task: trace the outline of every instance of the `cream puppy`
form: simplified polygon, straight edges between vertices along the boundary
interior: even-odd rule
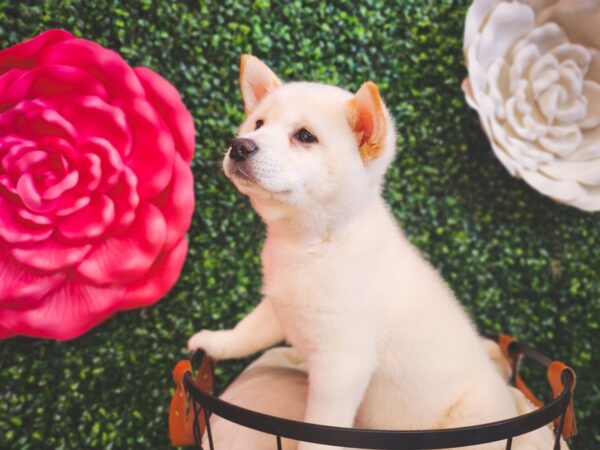
[[[302,82],[282,84],[275,74],[255,56],[242,56],[240,82],[247,115],[223,162],[225,174],[249,200],[266,225],[267,235],[262,255],[264,297],[258,306],[232,330],[202,331],[189,338],[189,349],[202,348],[215,359],[240,358],[287,339],[305,361],[310,380],[304,420],[320,424],[390,429],[419,429],[467,426],[516,416],[519,410],[508,385],[489,358],[471,321],[439,274],[407,240],[381,196],[384,175],[395,154],[395,129],[375,84],[367,82],[354,94],[333,86]],[[545,428],[515,441],[513,449],[544,449],[550,430]],[[301,442],[299,450],[331,448]],[[504,442],[480,446],[485,449],[504,449]]]

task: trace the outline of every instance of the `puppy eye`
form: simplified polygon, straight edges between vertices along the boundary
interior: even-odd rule
[[[260,128],[264,125],[264,121],[259,119],[259,120],[256,121],[255,126],[255,130],[256,130]]]
[[[294,136],[297,140],[303,143],[314,143],[318,142],[318,140],[316,136],[306,129],[302,128],[296,132]]]

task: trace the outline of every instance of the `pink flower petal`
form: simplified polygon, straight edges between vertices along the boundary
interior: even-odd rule
[[[57,226],[57,230],[60,236],[67,241],[83,241],[96,238],[104,234],[105,231],[113,221],[115,216],[115,209],[113,201],[105,195],[92,198],[91,202],[85,207],[59,221]]]
[[[155,199],[154,203],[160,208],[164,215],[167,222],[167,237],[165,245],[166,249],[170,249],[174,245],[185,235],[190,225],[195,204],[194,193],[194,182],[192,172],[190,167],[178,153],[175,157],[174,175],[170,185],[165,192]]]
[[[67,104],[61,109],[61,113],[74,127],[77,131],[78,140],[81,142],[93,138],[102,138],[108,142],[125,158],[131,151],[131,138],[126,118],[124,112],[120,108],[110,105],[98,97],[85,96],[75,98]]]
[[[20,175],[24,170],[19,170],[19,166],[17,164],[20,159],[28,153],[36,149],[38,145],[33,141],[19,139],[19,141],[14,143],[5,153],[1,161],[2,168],[9,174],[14,171],[16,175]],[[1,122],[1,114],[0,116],[0,124]]]
[[[33,225],[49,225],[53,223],[52,219],[47,216],[43,215],[32,214],[29,210],[22,208],[17,208],[17,213],[20,217],[26,221],[32,222]]]
[[[9,169],[14,170],[19,173],[24,173],[30,171],[30,168],[40,163],[48,160],[48,155],[46,152],[38,150],[34,150],[28,152],[24,154],[13,163]]]
[[[71,189],[76,186],[79,180],[79,173],[76,171],[72,171],[65,176],[62,180],[50,187],[42,194],[42,198],[46,200],[53,200],[58,198],[66,191]]]
[[[69,166],[74,166],[79,154],[79,150],[70,142],[59,137],[54,136],[44,135],[36,141],[38,147],[49,153],[56,155],[60,155],[61,161],[61,170],[66,172]]]
[[[191,115],[184,105],[178,92],[169,82],[155,72],[145,67],[138,67],[134,69],[146,92],[146,97],[158,112],[171,131],[174,139],[177,150],[186,162],[190,163],[193,157],[195,142],[195,132],[193,120]]]
[[[99,191],[98,188],[102,178],[102,161],[98,155],[90,153],[86,153],[81,156],[79,163],[79,170],[81,174],[81,179],[80,188],[87,192],[103,192],[106,190]]]
[[[5,188],[4,189],[7,195],[10,194],[15,194],[16,192],[16,187],[15,187],[13,182],[8,176],[4,174],[0,174],[0,187],[1,188]],[[3,195],[2,194],[1,189],[0,190],[0,195]]]
[[[177,281],[187,255],[188,245],[187,239],[184,237],[167,253],[162,255],[156,262],[150,271],[143,278],[129,286],[123,302],[119,305],[120,309],[128,309],[141,307],[156,303],[161,298],[170,290]]]
[[[41,196],[36,187],[33,178],[30,174],[23,174],[19,179],[17,183],[17,192],[19,196],[22,201],[30,210],[38,212],[42,204]]]
[[[13,81],[4,91],[0,91],[0,110],[5,109],[7,106],[28,98],[39,98],[55,107],[59,107],[67,100],[77,96],[93,96],[104,98],[108,96],[106,88],[86,71],[75,67],[60,65],[43,65],[32,69]]]
[[[47,239],[52,233],[52,228],[45,226],[40,226],[34,227],[26,225],[26,223],[19,220],[16,211],[16,205],[0,195],[0,238],[11,244],[37,242]]]
[[[98,284],[117,283],[127,283],[138,279],[145,274],[154,263],[164,246],[166,235],[166,224],[162,213],[153,205],[147,203],[140,205],[136,213],[136,218],[126,235],[112,238],[102,241],[76,269],[79,274]]]
[[[47,48],[39,53],[40,64],[58,64],[83,68],[102,83],[109,90],[111,99],[119,101],[130,101],[135,97],[140,97],[144,95],[144,91],[132,68],[127,64],[119,54],[112,50],[107,49],[96,43],[83,39],[72,39]]]
[[[34,141],[38,139],[53,136],[73,142],[76,138],[77,132],[74,127],[57,112],[40,103],[39,101],[23,100],[13,108],[0,114],[0,129],[6,129],[25,138]]]
[[[0,304],[3,307],[22,308],[32,306],[38,302],[49,292],[54,289],[62,283],[66,277],[66,273],[58,273],[50,275],[41,275],[33,273],[13,260],[5,251],[0,250],[0,287]]]
[[[140,200],[137,190],[137,178],[133,172],[127,167],[125,167],[117,185],[108,193],[115,203],[116,218],[111,231],[116,234],[120,233],[130,226],[135,218],[135,211],[139,204]]]
[[[102,176],[100,190],[104,191],[114,187],[117,183],[124,168],[124,165],[121,156],[112,143],[102,138],[93,137],[81,143],[79,147],[81,151],[88,155],[93,155],[98,157],[101,164],[101,172]]]
[[[0,154],[5,152],[9,150],[15,145],[20,144],[23,140],[23,139],[13,134],[6,134],[8,135],[4,135],[0,136]]]
[[[76,197],[71,194],[65,198],[61,199],[63,205],[58,208],[55,212],[57,217],[64,217],[69,216],[87,206],[90,204],[91,200],[90,196]]]
[[[13,82],[24,74],[24,70],[15,69],[11,69],[5,73],[0,76],[0,92],[6,91]],[[5,105],[5,109],[9,107],[11,105]]]
[[[151,105],[144,99],[135,99],[128,113],[133,134],[133,146],[131,154],[126,164],[133,170],[138,179],[138,193],[142,199],[154,197],[166,188],[172,178],[175,149],[173,139],[169,131],[160,117]]]
[[[48,240],[22,248],[15,247],[11,249],[11,254],[15,260],[28,267],[44,271],[55,271],[70,267],[82,261],[92,248],[91,244],[72,246],[63,244],[53,239]]]
[[[23,310],[14,310],[8,309],[0,310],[0,326],[19,334],[34,337],[47,337],[62,340],[74,338],[82,334],[90,328],[112,315],[117,310],[116,306],[123,297],[124,287],[99,287],[83,283],[76,280],[69,280],[48,294],[39,305],[34,308]]]
[[[57,29],[52,29],[40,34],[35,37],[8,48],[0,51],[0,73],[3,73],[7,70],[16,67],[25,69],[33,67],[36,63],[38,53],[43,49],[59,42],[63,42],[67,40],[73,39],[73,35],[63,30]]]

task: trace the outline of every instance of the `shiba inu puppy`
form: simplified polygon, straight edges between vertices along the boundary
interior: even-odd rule
[[[333,86],[304,82],[282,83],[266,65],[251,55],[242,56],[240,81],[246,116],[222,163],[226,175],[245,196],[266,224],[267,234],[262,256],[264,298],[259,305],[232,330],[202,331],[189,338],[189,349],[202,348],[215,359],[240,358],[287,340],[305,361],[309,379],[304,421],[344,427],[354,426],[383,429],[422,429],[467,426],[509,418],[518,414],[518,407],[508,385],[487,354],[473,324],[439,274],[406,239],[381,195],[384,175],[393,158],[396,138],[393,122],[375,84],[367,81],[355,94]],[[512,448],[545,450],[552,441],[551,430],[545,428],[516,439]],[[332,448],[303,442],[297,447],[302,450]],[[504,449],[505,442],[477,446],[481,449]]]

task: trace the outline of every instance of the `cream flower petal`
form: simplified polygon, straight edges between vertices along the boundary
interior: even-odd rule
[[[587,74],[586,79],[590,81],[594,81],[595,82],[600,83],[600,50],[596,49],[588,49],[591,56],[591,60],[589,68]]]
[[[587,99],[584,97],[580,97],[573,100],[566,105],[558,108],[556,112],[555,117],[560,122],[569,124],[574,123],[580,122],[586,117],[587,109]],[[568,96],[568,92],[564,95]]]
[[[600,159],[592,161],[576,161],[556,160],[553,164],[540,167],[540,171],[553,178],[563,180],[574,181],[592,186],[600,185]]]
[[[595,128],[600,126],[600,84],[590,81],[584,81],[582,92],[587,100],[587,114],[585,118],[580,124],[581,128],[586,129]]]
[[[584,47],[580,45],[569,43],[564,43],[555,47],[551,50],[551,54],[560,62],[568,61],[572,61],[577,64],[583,73],[588,71],[592,56],[590,52]]]
[[[560,74],[558,70],[559,66],[558,60],[552,54],[546,54],[532,64],[528,74],[528,81],[532,84],[534,96],[537,98],[550,86],[557,83],[560,79]]]
[[[584,190],[579,183],[571,181],[559,180],[552,179],[543,175],[536,171],[523,171],[521,175],[525,181],[542,193],[555,199],[562,202],[568,202],[585,194]]]
[[[516,97],[513,97],[508,100],[506,104],[507,120],[510,125],[517,135],[526,140],[534,140],[538,137],[534,130],[527,127],[523,126],[522,121],[522,114],[518,111],[516,107],[517,101]]]
[[[524,37],[524,39],[517,43],[514,48],[513,53],[518,52],[523,46],[530,45],[535,45],[539,50],[541,54],[543,54],[560,45],[569,42],[567,36],[557,24],[553,23],[547,23],[540,27],[534,28]]]
[[[600,128],[596,128],[592,130],[584,132],[582,135],[582,143],[580,147],[571,157],[572,160],[577,161],[590,161],[600,157]]]
[[[513,61],[510,70],[509,85],[510,93],[514,94],[517,89],[519,81],[521,81],[525,73],[529,68],[541,55],[537,46],[530,44],[524,46],[513,54]]]
[[[531,129],[536,135],[541,137],[547,135],[551,128],[547,125],[538,120],[534,119],[531,114],[526,114],[523,118],[523,125],[527,128]]]
[[[496,156],[512,176],[518,176],[520,166],[509,156],[505,154],[503,147],[501,147],[492,143],[492,147]]]
[[[489,127],[492,131],[492,133],[488,132],[488,135],[491,134],[495,137],[492,141],[492,147],[495,153],[511,175],[515,176],[519,167],[521,166],[519,159],[521,156],[518,152],[514,151],[510,145],[506,145],[510,143],[507,132],[506,134],[503,129],[496,121],[491,121]],[[512,154],[510,153],[512,149]]]
[[[466,100],[469,105],[473,108],[475,108],[476,104],[473,98],[473,94],[472,87],[470,81],[468,77],[463,80],[461,87],[465,95]]]
[[[570,204],[582,210],[590,212],[600,211],[600,188],[591,188],[583,195],[571,201]]]
[[[578,127],[574,126],[557,127],[551,129],[548,136],[539,139],[540,144],[547,150],[562,158],[567,157],[574,153],[580,145],[582,141],[582,134]]]
[[[475,0],[468,11],[465,22],[464,43],[464,49],[471,45],[475,36],[479,31],[481,26],[487,19],[493,8],[502,2],[502,0]]]
[[[587,47],[600,48],[600,36],[597,31],[600,20],[600,3],[596,0],[561,0],[541,10],[537,16],[537,23],[543,23],[554,22],[564,30],[571,41],[580,43]],[[532,0],[527,0],[528,3]]]
[[[485,73],[481,66],[477,62],[476,56],[481,40],[481,36],[476,36],[473,45],[468,49],[467,60],[469,61],[468,66],[469,77],[472,90],[472,96],[476,101],[480,100],[482,92],[485,88]]]
[[[517,90],[515,94],[516,103],[516,107],[519,113],[525,115],[532,114],[536,106],[530,84],[523,79],[518,85]]]
[[[538,98],[538,104],[542,112],[549,122],[554,120],[559,101],[561,90],[564,92],[561,88],[561,86],[553,85],[546,89]]]
[[[478,50],[477,59],[482,68],[485,70],[493,60],[504,56],[511,47],[516,39],[521,37],[533,28],[534,22],[534,18],[533,11],[528,6],[517,3],[510,3],[502,2],[495,8],[490,16],[486,25],[481,33],[481,41]]]
[[[561,0],[528,0],[527,3],[529,6],[533,8],[536,13],[536,17],[537,16],[541,13],[540,12],[546,9],[547,9],[560,1]]]
[[[489,87],[489,95],[494,104],[494,115],[500,118],[504,118],[506,116],[504,105],[505,100],[504,93],[508,91],[507,86],[508,82],[507,77],[508,65],[502,60],[496,60],[489,68],[487,72],[487,83]]]
[[[514,163],[509,164],[504,160],[505,165],[514,176],[516,172],[516,169],[522,166],[534,170],[538,165],[540,161],[544,159],[539,152],[533,151],[533,148],[528,151],[524,151],[525,145],[519,140],[515,140],[500,124],[495,121],[491,121],[490,125],[497,144],[493,149],[500,158],[500,153],[512,158]]]

